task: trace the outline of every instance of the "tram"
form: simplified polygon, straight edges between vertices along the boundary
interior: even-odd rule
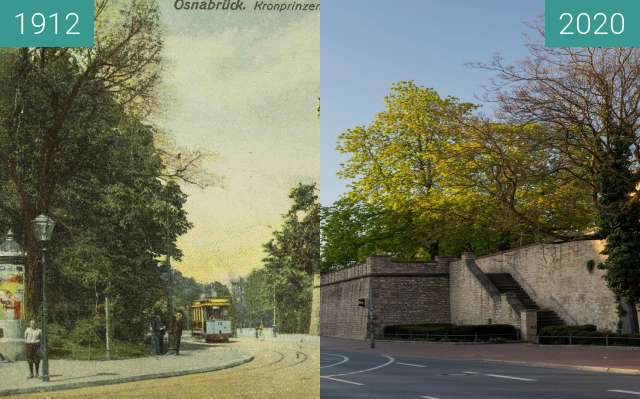
[[[206,342],[228,342],[232,334],[230,315],[231,301],[226,298],[206,298],[193,301],[191,305],[192,335],[197,338],[202,339]]]

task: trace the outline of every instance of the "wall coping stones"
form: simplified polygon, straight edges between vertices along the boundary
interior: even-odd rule
[[[341,282],[372,277],[434,277],[436,278],[449,276],[448,269],[448,262],[393,261],[390,256],[377,255],[368,257],[364,263],[347,268],[338,271],[322,274],[320,281],[320,286],[332,285]]]
[[[462,262],[472,274],[480,283],[487,292],[493,297],[500,297],[501,293],[493,283],[482,271],[476,263],[474,258],[467,257],[463,256]]]

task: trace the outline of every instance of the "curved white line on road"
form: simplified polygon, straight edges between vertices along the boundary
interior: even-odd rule
[[[338,362],[323,366],[320,367],[320,369],[334,367],[345,363],[349,361],[350,359],[346,356],[337,354],[325,353],[321,353],[321,355],[330,356],[332,356],[342,358],[342,360],[338,361]]]
[[[640,396],[640,392],[624,390],[613,389],[615,390],[608,390],[608,392],[621,393],[633,395]]]
[[[389,360],[386,363],[370,368],[362,370],[353,371],[351,372],[332,375],[324,376],[326,378],[340,377],[343,376],[358,374],[364,373],[382,368],[390,365],[395,362],[395,359],[391,357],[386,355],[381,355]]]

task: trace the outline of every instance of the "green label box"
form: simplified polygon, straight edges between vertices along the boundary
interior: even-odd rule
[[[640,0],[545,0],[545,43],[547,47],[640,47]]]
[[[94,43],[94,0],[0,0],[0,47],[92,47]]]

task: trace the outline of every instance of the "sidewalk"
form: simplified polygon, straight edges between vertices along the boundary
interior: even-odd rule
[[[205,346],[187,345],[178,357],[172,354],[134,359],[106,361],[89,361],[55,360],[50,361],[50,382],[46,383],[38,379],[27,379],[28,369],[26,362],[0,363],[0,396],[94,386],[136,381],[147,379],[160,378],[204,372],[214,371],[239,365],[250,361],[254,358],[245,355],[234,349],[232,343],[218,346]]]
[[[376,353],[400,356],[463,360],[476,360],[495,361],[546,367],[566,368],[580,370],[640,375],[640,349],[625,347],[562,346],[529,344],[525,343],[505,344],[465,344],[410,342],[376,341],[376,349],[369,348],[369,341],[361,341],[322,337],[321,342],[321,352],[328,348],[335,350]]]

